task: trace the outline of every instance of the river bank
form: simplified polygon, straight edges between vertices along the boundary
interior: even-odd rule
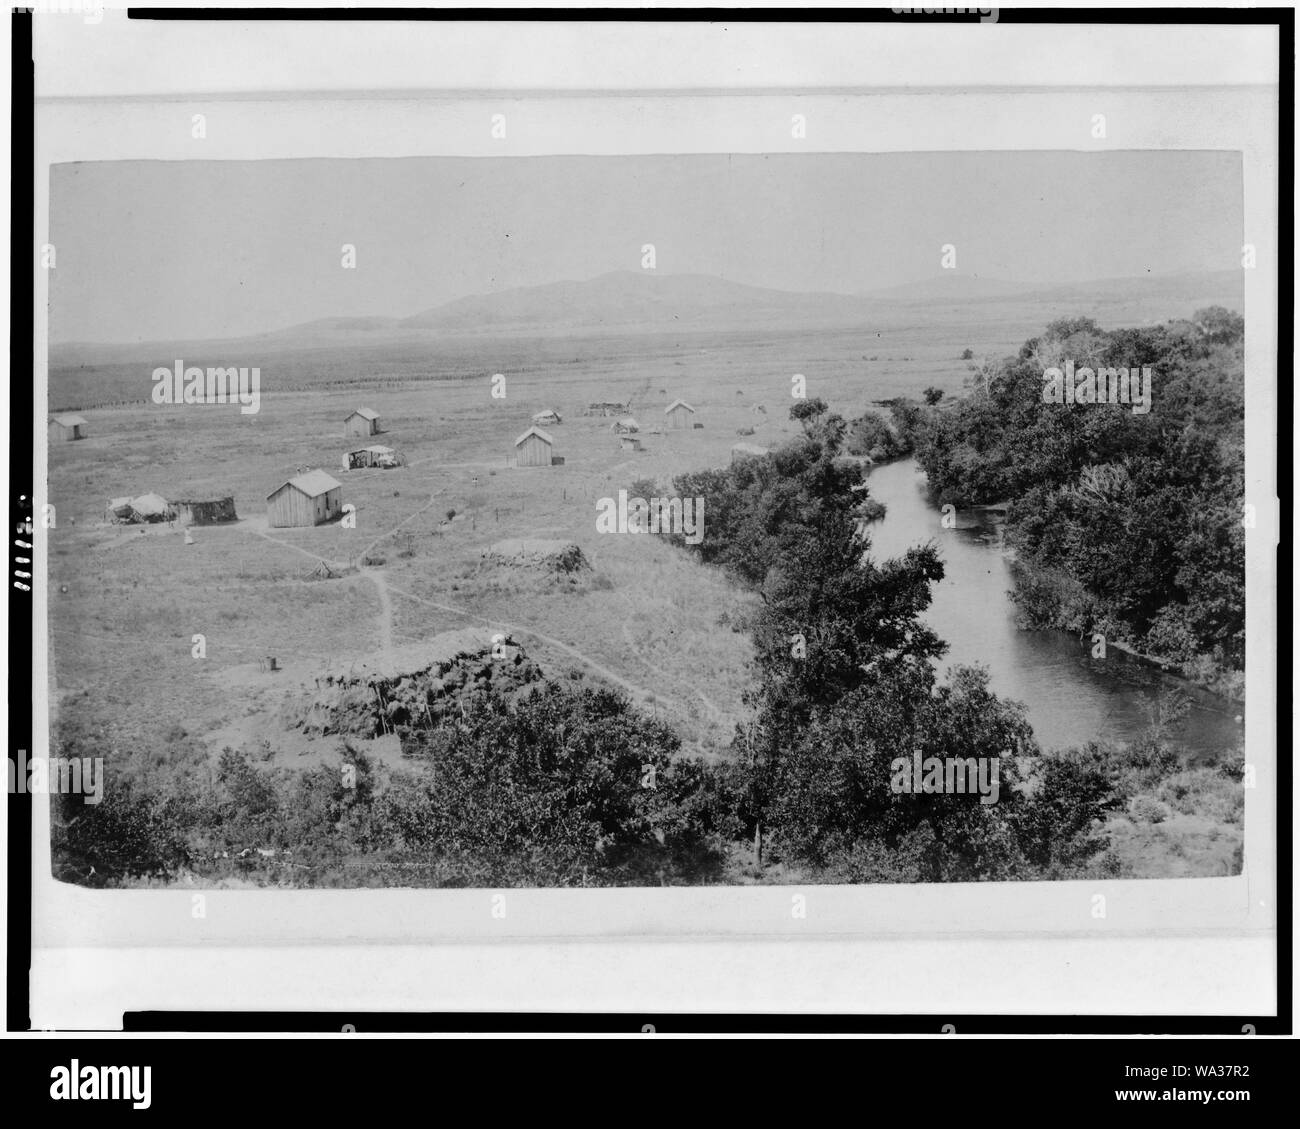
[[[1189,763],[1208,762],[1240,743],[1242,706],[1168,670],[1128,646],[1110,643],[1100,652],[1090,637],[1049,627],[1028,630],[1010,593],[1014,590],[1013,561],[1000,531],[1000,507],[950,513],[948,519],[927,500],[925,476],[912,457],[874,466],[867,477],[871,496],[887,506],[884,519],[871,525],[872,551],[879,558],[898,556],[912,546],[934,541],[943,557],[946,577],[933,588],[933,602],[924,617],[950,648],[941,665],[978,663],[988,667],[994,691],[1024,704],[1039,741],[1046,747],[1075,747],[1095,739],[1132,742],[1168,712],[1168,701],[1177,690],[1190,701],[1186,716],[1173,723],[1172,735]]]

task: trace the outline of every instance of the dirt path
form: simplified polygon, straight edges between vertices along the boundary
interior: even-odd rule
[[[346,561],[331,560],[292,543],[273,536],[261,529],[251,528],[246,531],[272,543],[290,549],[311,560],[318,563],[324,561],[328,566],[341,570],[350,567]]]
[[[408,523],[432,507],[440,495],[445,493],[445,487],[434,491],[428,502],[407,516],[390,529],[376,538],[362,550],[358,557],[359,560],[364,560],[376,546],[390,537]]]
[[[363,566],[361,574],[375,584],[380,604],[379,627],[380,647],[388,655],[394,650],[393,609],[386,576],[377,569],[368,569]],[[427,502],[367,545],[357,556],[358,561],[364,561],[377,546],[400,530],[405,525],[432,507],[444,492],[444,488],[435,491]],[[314,561],[324,560],[327,565],[343,570],[348,566],[347,562],[329,560],[289,542],[273,536],[261,529],[252,528],[248,531],[270,542],[293,550]]]
[[[532,636],[565,653],[605,679],[619,686],[637,699],[652,697],[681,711],[681,700],[636,684],[574,647],[554,637],[522,624],[493,620],[461,608],[431,600],[391,585],[387,577],[377,569],[363,569],[362,574],[376,585],[380,602],[379,633],[383,649],[389,653],[394,647],[392,593],[440,610],[496,627],[507,633]],[[432,506],[443,491],[439,489],[429,501],[373,541],[357,556],[363,560],[375,547]],[[311,560],[318,562],[326,558],[271,535],[264,530],[253,528],[250,532],[270,542],[290,549]],[[346,568],[346,562],[325,561],[333,567]],[[716,707],[700,694],[707,707],[716,714]]]

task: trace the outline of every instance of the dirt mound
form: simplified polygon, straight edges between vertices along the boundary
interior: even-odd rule
[[[568,573],[590,569],[590,565],[579,546],[571,542],[556,540],[526,539],[512,539],[493,543],[483,554],[484,559],[491,562],[524,565]]]
[[[440,634],[427,641],[369,655],[316,678],[314,688],[286,702],[283,713],[285,728],[302,730],[309,737],[339,734],[370,738],[408,728],[439,724],[447,715],[460,715],[463,701],[476,692],[515,694],[542,678],[541,671],[509,636],[486,629],[470,629]]]

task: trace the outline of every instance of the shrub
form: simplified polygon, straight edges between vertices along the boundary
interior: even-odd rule
[[[1143,795],[1134,799],[1130,806],[1130,811],[1135,820],[1140,822],[1156,824],[1163,822],[1168,814],[1165,806],[1150,796]]]

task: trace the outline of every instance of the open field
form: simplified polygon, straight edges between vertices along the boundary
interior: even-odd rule
[[[804,373],[809,391],[856,415],[873,399],[917,391],[931,382],[957,392],[965,375],[965,334],[944,341],[932,332],[891,342],[853,333],[798,343],[793,337],[682,343],[656,338],[591,339],[563,343],[572,361],[550,371],[508,363],[523,347],[515,340],[506,361],[489,360],[475,379],[427,381],[378,390],[387,370],[352,372],[363,393],[329,384],[312,393],[279,391],[275,365],[263,367],[261,412],[242,416],[235,405],[133,406],[91,412],[88,438],[50,451],[50,495],[58,510],[58,534],[52,538],[51,656],[58,697],[77,696],[108,728],[117,757],[155,744],[158,733],[188,733],[189,755],[269,741],[284,764],[308,765],[321,750],[295,746],[270,720],[282,687],[318,673],[327,663],[465,626],[513,633],[548,673],[577,668],[621,686],[640,704],[674,720],[687,751],[716,756],[746,712],[740,696],[749,679],[744,595],[717,573],[655,538],[596,533],[596,501],[647,477],[666,487],[675,473],[726,464],[740,429],[754,428],[750,442],[771,444],[792,435],[790,375]],[[356,506],[356,528],[268,529],[264,497],[301,465],[321,467],[343,483],[343,500]],[[239,522],[195,529],[188,547],[179,527],[105,525],[102,512],[109,497],[151,491],[174,497],[234,494]],[[526,567],[484,563],[481,554],[494,541],[519,537],[560,538],[580,545],[593,570],[563,579]],[[342,438],[341,419],[362,402],[380,412],[386,431],[377,441],[396,447],[408,461],[401,469],[341,471],[340,454],[364,441]],[[563,467],[515,468],[512,442],[541,407],[558,408],[565,422],[550,429]],[[647,450],[622,452],[609,419],[579,414],[594,400],[632,401]],[[661,433],[664,406],[678,395],[695,405],[702,429]],[[506,372],[506,397],[491,398],[490,372]],[[310,576],[323,559],[344,574],[324,581]],[[275,654],[285,671],[265,673],[258,661]],[[206,639],[206,658],[191,657],[195,633]]]
[[[659,387],[676,387],[682,395],[730,395],[740,388],[755,397],[789,396],[789,376],[802,372],[810,381],[810,394],[853,395],[863,391],[880,398],[901,395],[946,380],[949,393],[958,390],[965,368],[955,360],[965,347],[995,356],[1015,351],[1041,324],[1026,314],[990,324],[969,311],[940,327],[925,324],[922,310],[912,317],[866,329],[827,328],[792,331],[768,327],[739,331],[539,336],[451,337],[423,334],[416,340],[283,351],[272,343],[230,343],[224,346],[157,348],[134,360],[72,363],[51,357],[50,410],[76,410],[120,403],[149,403],[154,366],[171,367],[179,355],[186,364],[260,366],[263,389],[270,393],[355,387],[398,392],[418,382],[483,384],[497,371],[511,377],[521,398],[533,395],[584,404],[590,399],[627,399],[648,381],[653,395]]]

